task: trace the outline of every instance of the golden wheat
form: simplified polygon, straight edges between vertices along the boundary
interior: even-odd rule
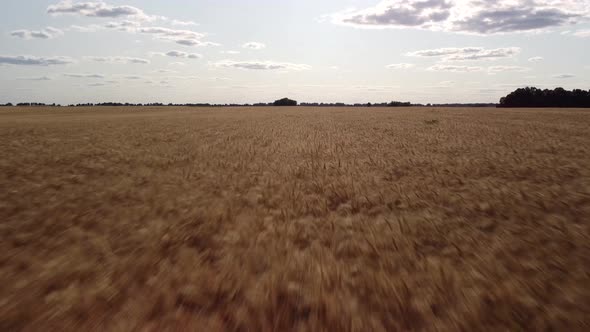
[[[133,331],[195,330],[200,331],[367,331],[588,330],[590,323],[590,111],[578,110],[441,109],[421,108],[127,108],[0,109],[0,330],[5,331]]]

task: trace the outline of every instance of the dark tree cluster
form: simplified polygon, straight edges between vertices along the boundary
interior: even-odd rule
[[[42,106],[45,107],[58,107],[61,106],[54,103],[52,104],[38,103],[34,102],[30,102],[28,103],[17,103],[16,106],[36,107]],[[6,106],[11,106],[12,104],[10,103],[8,104],[4,105]]]
[[[429,103],[424,106],[431,107],[445,107],[449,108],[454,107],[497,107],[498,105],[499,104],[491,103],[451,103],[435,104],[431,104]]]
[[[409,102],[392,101],[388,103],[360,103],[348,104],[340,102],[332,103],[301,103],[301,106],[322,107],[400,107],[419,106],[423,106],[418,104],[413,104]]]
[[[68,107],[260,107],[283,106],[295,106],[299,105],[305,107],[425,107],[494,107],[498,104],[478,103],[471,103],[463,104],[459,103],[445,104],[416,104],[409,102],[404,102],[396,101],[377,103],[355,103],[351,104],[340,102],[328,103],[308,102],[304,102],[300,104],[296,101],[288,98],[284,98],[274,102],[266,103],[241,104],[233,103],[220,104],[202,103],[161,103],[157,102],[149,103],[129,103],[115,102],[87,103],[69,104]],[[15,106],[31,107],[35,106],[52,107],[61,107],[61,104],[50,104],[30,102],[20,103],[15,105],[8,103],[0,106],[10,107]]]
[[[278,100],[277,100],[272,104],[275,106],[297,106],[297,101],[287,98],[283,98]]]
[[[590,90],[587,91],[579,89],[575,89],[571,91],[559,87],[552,90],[546,89],[542,90],[534,87],[527,87],[525,88],[520,88],[500,99],[500,103],[498,107],[546,107],[567,108],[571,108],[575,107],[584,108],[590,107]]]

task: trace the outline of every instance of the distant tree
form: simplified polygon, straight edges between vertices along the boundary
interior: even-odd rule
[[[297,101],[287,98],[283,98],[278,100],[277,100],[272,104],[275,106],[297,106]]]
[[[33,102],[35,103],[26,102],[24,103],[18,103],[17,106],[24,106],[28,107],[35,106],[47,106],[47,105],[43,103],[39,103]]]
[[[500,103],[498,107],[590,107],[590,91],[578,89],[571,91],[566,90],[560,87],[551,90],[547,89],[543,90],[533,87],[526,87],[524,88],[520,88],[501,98]]]
[[[413,105],[409,102],[405,102],[393,101],[386,105],[389,107],[407,107]]]

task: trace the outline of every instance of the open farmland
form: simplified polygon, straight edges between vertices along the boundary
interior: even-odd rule
[[[549,109],[305,108],[0,108],[0,331],[155,331],[178,330],[215,331],[382,331],[487,330],[582,331],[590,329],[590,111]]]

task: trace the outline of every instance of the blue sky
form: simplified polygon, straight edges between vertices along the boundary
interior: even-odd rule
[[[398,0],[248,1],[226,0],[193,1],[185,0],[150,1],[140,0],[76,1],[42,0],[2,0],[0,15],[0,103],[28,101],[66,103],[112,101],[245,103],[274,100],[286,96],[302,101],[381,102],[395,100],[418,102],[495,102],[502,96],[520,86],[590,88],[590,0]]]

